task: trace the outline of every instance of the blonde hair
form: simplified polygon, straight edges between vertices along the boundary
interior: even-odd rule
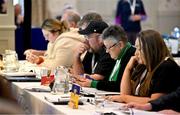
[[[57,31],[59,35],[63,33],[64,32],[69,31],[69,28],[67,22],[64,21],[60,21],[56,19],[46,19],[43,23],[41,27],[41,28],[51,32],[52,33],[56,33]]]

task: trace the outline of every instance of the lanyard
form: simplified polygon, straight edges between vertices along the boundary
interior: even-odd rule
[[[133,0],[133,2],[132,4],[130,0],[128,0],[129,5],[130,3],[131,14],[134,15],[135,13],[136,0]]]
[[[147,74],[147,69],[145,69],[145,70],[141,76],[139,83],[136,88],[135,91],[135,95],[138,95],[139,93],[140,87]]]
[[[97,61],[95,64],[95,54],[93,54],[92,59],[91,66],[92,72],[93,74],[97,65]]]
[[[111,77],[110,75],[109,81],[113,81],[114,80],[114,76],[118,76],[116,75],[115,75],[119,69],[120,67],[120,65],[121,59],[119,60],[117,60],[112,72]]]
[[[129,48],[131,47],[131,44],[128,42],[124,48],[122,50],[119,55],[115,65],[111,74],[109,78],[109,81],[116,81],[118,76],[119,71],[121,68],[121,61],[124,56]]]

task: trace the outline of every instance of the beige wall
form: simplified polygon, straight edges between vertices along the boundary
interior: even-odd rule
[[[88,11],[96,11],[101,14],[104,18],[104,20],[111,24],[114,22],[115,11],[116,9],[117,1],[119,0],[76,0],[78,1],[77,6],[78,11],[82,14],[84,14]]]
[[[44,17],[53,17],[53,18],[61,13],[64,6],[64,4],[72,4],[77,11],[81,14],[83,15],[87,12],[91,10],[97,11],[97,12],[101,14],[108,23],[113,24],[114,22],[114,18],[116,7],[118,0],[42,0],[37,0],[33,0],[38,3],[37,6],[32,6],[33,10],[33,12],[43,12],[44,16],[40,15],[37,13],[37,16],[41,16],[41,18],[36,17],[36,19],[31,19],[35,22],[35,26],[40,26],[42,23]],[[142,25],[143,29],[147,29],[152,28],[157,30],[161,32],[162,33],[170,33],[170,32],[174,26],[178,25],[180,28],[180,0],[143,0],[148,17],[146,21],[142,23]],[[12,0],[8,0],[8,10],[6,15],[4,15],[0,14],[0,53],[1,53],[6,49],[15,49],[14,31],[15,27],[14,22],[14,12]],[[46,6],[47,8],[36,9],[33,7],[38,7],[38,5],[41,6]],[[46,5],[44,2],[46,1]],[[46,11],[44,10],[42,9],[46,9]],[[43,2],[44,4],[42,5]]]
[[[76,5],[77,7],[76,3],[79,3],[77,1],[79,0],[47,0],[47,6],[51,17],[56,17],[56,16],[61,14],[65,4],[72,4],[72,5],[76,10]]]
[[[0,53],[4,53],[5,48],[6,49],[10,49],[14,50],[15,48],[15,39],[14,35],[15,37],[14,32],[15,28],[14,21],[14,9],[12,0],[9,0],[7,4],[8,8],[7,9],[7,14],[0,14]]]
[[[155,29],[161,32],[162,33],[170,33],[171,29],[175,26],[178,25],[180,26],[180,4],[180,0],[143,0],[144,4],[148,17],[146,21],[144,22],[142,22],[142,28],[144,29],[148,29],[150,28]],[[73,5],[82,15],[86,13],[88,11],[92,10],[96,11],[101,14],[108,23],[114,23],[114,18],[116,7],[118,0],[52,0],[48,2],[49,6],[49,9],[51,13],[54,13],[50,16],[54,16],[60,12],[62,8],[65,3],[69,3]]]
[[[170,32],[173,28],[175,26],[179,26],[180,28],[180,0],[157,0],[159,1],[158,10],[157,20],[158,26],[159,31],[163,33],[170,33]]]

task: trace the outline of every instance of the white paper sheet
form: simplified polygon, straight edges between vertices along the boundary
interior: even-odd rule
[[[94,88],[92,88],[82,87],[82,91],[85,93],[90,94],[95,94],[108,95],[117,95],[121,93],[118,92],[110,92],[106,91],[98,90]]]
[[[36,74],[32,72],[5,72],[1,71],[0,74],[0,75],[7,76],[13,76],[11,77],[16,76],[35,76]]]

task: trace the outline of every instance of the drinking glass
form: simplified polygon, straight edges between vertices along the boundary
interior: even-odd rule
[[[95,112],[98,113],[103,113],[104,111],[104,103],[105,101],[104,96],[106,95],[102,94],[95,93],[94,104],[95,102]]]

